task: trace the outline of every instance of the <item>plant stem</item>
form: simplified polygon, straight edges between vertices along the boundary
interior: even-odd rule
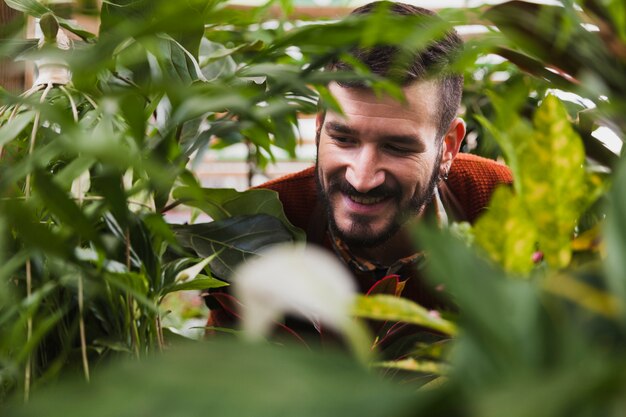
[[[134,316],[134,301],[131,294],[127,292],[126,298],[128,313],[130,327],[131,339],[131,346],[137,358],[139,358],[139,348],[138,333]],[[126,228],[125,233],[126,257],[126,263],[127,271],[130,272],[131,270],[130,245],[131,245],[130,238],[130,233],[128,228]]]
[[[24,400],[26,403],[29,399],[32,374],[32,355],[30,351],[26,361],[25,371],[24,394]],[[33,153],[37,136],[41,113],[37,112],[35,116],[31,133],[29,147],[29,156]],[[26,262],[26,284],[27,300],[32,296],[32,271],[30,258]],[[32,337],[33,320],[30,314],[27,320],[27,344],[29,343]],[[30,173],[26,176],[26,180],[24,192],[27,201],[31,194],[30,184],[31,180]],[[52,84],[49,84],[44,91],[40,99],[40,103],[43,103],[49,92],[52,88]]]
[[[161,353],[163,351],[164,345],[164,341],[162,329],[162,325],[160,317],[160,313],[157,313],[157,315],[155,321],[157,335],[157,339],[159,350]]]
[[[90,378],[89,366],[87,354],[87,347],[85,331],[84,316],[83,310],[84,306],[83,278],[81,274],[78,281],[78,293],[79,315],[79,325],[83,368],[86,381],[89,382]]]
[[[24,393],[24,402],[28,402],[30,394],[31,377],[31,373],[32,357],[30,351],[26,360],[25,372]],[[29,258],[26,262],[26,285],[27,299],[31,297],[32,289],[32,278],[31,263]],[[31,340],[32,334],[32,324],[33,326],[32,316],[29,315],[27,322],[27,344]]]

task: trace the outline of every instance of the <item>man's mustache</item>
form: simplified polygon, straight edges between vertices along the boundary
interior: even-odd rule
[[[356,190],[349,182],[344,179],[332,179],[329,184],[329,192],[337,191],[347,195],[363,198],[376,198],[397,197],[401,192],[395,187],[383,184],[365,193],[362,193]]]

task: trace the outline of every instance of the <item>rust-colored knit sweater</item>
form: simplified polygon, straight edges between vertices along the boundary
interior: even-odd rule
[[[451,167],[446,185],[451,195],[456,201],[456,209],[462,213],[456,213],[460,219],[469,221],[473,223],[476,219],[487,206],[494,188],[499,184],[503,183],[508,184],[512,183],[512,176],[510,170],[505,166],[488,159],[469,154],[458,154]],[[314,209],[318,203],[314,167],[270,181],[258,187],[277,191],[284,208],[286,217],[296,226],[308,231]]]

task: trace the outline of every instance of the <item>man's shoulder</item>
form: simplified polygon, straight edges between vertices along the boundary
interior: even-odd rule
[[[292,173],[276,178],[254,187],[255,188],[271,189],[277,191],[290,191],[294,187],[298,188],[298,187],[310,185],[314,186],[315,176],[315,166],[310,167],[298,172]]]
[[[487,206],[490,200],[492,193],[499,184],[512,184],[513,178],[510,169],[505,165],[493,160],[470,154],[461,153],[457,155],[452,164],[446,184],[462,207],[470,221],[474,221],[478,216]]]
[[[317,204],[317,190],[315,180],[315,167],[312,166],[301,171],[293,173],[274,179],[253,188],[269,189],[277,192],[287,217],[294,225],[303,229],[307,230],[313,210]]]
[[[455,180],[460,180],[481,182],[512,183],[513,179],[510,169],[505,165],[496,161],[475,155],[464,153],[459,153],[453,161],[449,175],[455,177]]]

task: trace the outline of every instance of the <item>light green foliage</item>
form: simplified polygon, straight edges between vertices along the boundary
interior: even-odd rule
[[[475,227],[476,241],[497,261],[510,271],[528,273],[533,267],[532,254],[537,250],[541,251],[549,265],[555,268],[562,268],[568,265],[571,259],[570,244],[578,219],[597,195],[585,168],[585,151],[581,140],[570,124],[564,107],[556,97],[548,95],[537,110],[533,119],[533,127],[524,138],[516,134],[498,136],[507,159],[511,161],[514,174],[515,190],[500,189],[495,193],[488,212],[480,218]],[[496,130],[495,125],[489,124],[490,129]]]
[[[553,96],[548,96],[537,110],[534,117],[534,135],[528,140],[528,144],[520,156],[522,175],[519,179],[522,183],[521,197],[536,227],[539,246],[549,264],[557,269],[569,265],[571,254],[569,246],[576,222],[588,205],[587,198],[592,195],[585,172],[585,152],[581,141],[569,122],[567,113],[559,100]]]
[[[509,271],[528,273],[533,268],[532,255],[536,250],[537,238],[537,230],[520,198],[509,187],[499,187],[495,192],[490,203],[489,211],[478,220],[474,227],[475,242],[489,254],[492,259]]]

